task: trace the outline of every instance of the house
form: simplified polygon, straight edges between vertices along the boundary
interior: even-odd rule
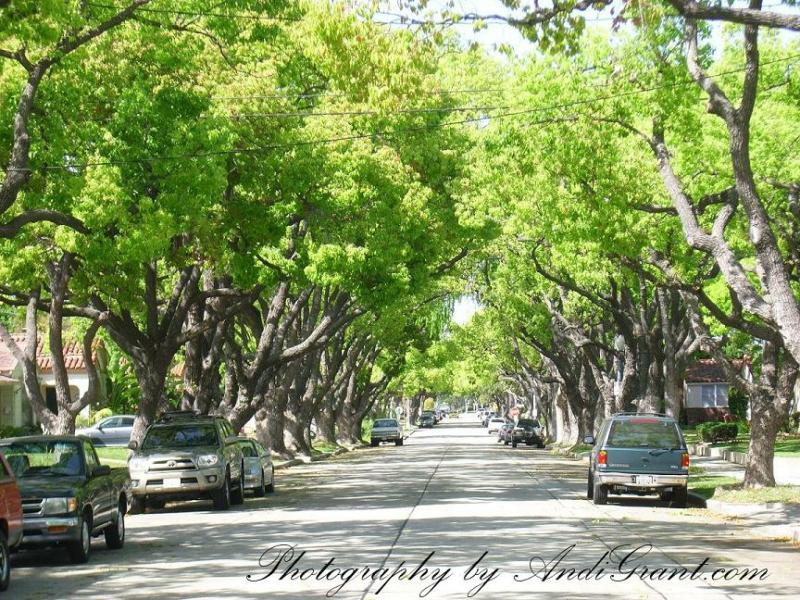
[[[8,347],[0,340],[0,427],[20,427],[36,424],[36,419],[24,393],[22,367]],[[89,380],[82,348],[82,344],[79,340],[65,341],[64,356],[69,378],[70,392],[73,399],[78,399],[88,390]],[[43,396],[51,410],[56,411],[55,381],[50,353],[45,349],[44,340],[40,335],[37,350],[37,363],[39,380]],[[106,369],[108,362],[108,356],[104,346],[100,340],[96,340],[93,349],[93,359],[97,367],[100,381],[99,401],[106,397]],[[13,338],[18,345],[22,346],[25,342],[25,334],[13,334]]]
[[[715,359],[701,359],[687,367],[684,378],[683,397],[687,421],[689,426],[708,421],[720,421],[730,418],[729,400],[730,382],[721,365]],[[750,364],[747,359],[733,360],[733,366],[747,379],[751,379]]]

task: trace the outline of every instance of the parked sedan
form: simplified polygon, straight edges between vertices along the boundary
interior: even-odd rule
[[[90,438],[95,446],[120,446],[124,447],[129,444],[135,418],[135,415],[118,415],[104,418],[92,427],[78,429],[75,435],[82,435]]]
[[[0,532],[0,591],[4,591],[8,588],[10,580],[10,550],[15,548],[21,543],[23,532],[23,516],[20,491],[17,485],[14,473],[4,455],[0,452],[0,521],[4,525]]]
[[[256,497],[262,497],[267,493],[274,493],[274,468],[269,450],[265,449],[259,442],[245,437],[239,437],[237,443],[241,450],[244,463],[244,488],[253,491]]]
[[[497,433],[500,429],[506,422],[506,420],[502,418],[496,417],[492,417],[489,421],[487,426],[489,434]]]
[[[432,414],[423,414],[420,419],[419,424],[420,428],[432,428],[436,424],[436,420]]]
[[[512,434],[514,427],[514,422],[508,421],[503,424],[498,431],[498,442],[503,442],[506,446],[512,442]]]

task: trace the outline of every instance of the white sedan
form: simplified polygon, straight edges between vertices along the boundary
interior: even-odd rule
[[[501,427],[505,424],[506,420],[502,418],[494,417],[489,420],[488,425],[488,432],[489,434],[493,433],[497,433]]]

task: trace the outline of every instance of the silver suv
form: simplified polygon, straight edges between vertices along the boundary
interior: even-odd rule
[[[210,498],[216,510],[227,510],[231,504],[241,504],[243,500],[244,480],[243,457],[230,423],[222,417],[200,416],[188,411],[166,412],[147,429],[140,445],[134,440],[128,446],[134,451],[128,463],[131,480],[131,512],[144,512],[147,507],[163,508],[165,501]]]

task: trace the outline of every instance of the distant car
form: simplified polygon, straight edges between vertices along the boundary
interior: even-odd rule
[[[397,419],[384,418],[375,420],[371,433],[370,443],[373,447],[377,446],[382,442],[392,441],[398,446],[403,446],[403,432],[402,427]]]
[[[10,580],[10,550],[15,549],[21,543],[23,534],[23,513],[20,493],[13,470],[2,453],[0,456],[0,591],[4,591],[8,588]]]
[[[118,415],[109,417],[103,419],[93,426],[76,430],[76,435],[82,435],[90,438],[95,446],[127,446],[129,443],[135,419],[135,415]]]
[[[687,487],[688,483],[689,456],[683,436],[675,419],[666,415],[646,413],[618,413],[604,420],[597,437],[587,436],[584,443],[593,445],[588,475],[587,496],[597,504],[606,504],[609,494],[634,494],[639,495],[658,494],[663,501],[669,501],[680,507],[686,507],[688,499]]]
[[[423,414],[420,419],[419,424],[421,428],[433,428],[436,423],[435,418],[430,414]]]
[[[498,431],[498,442],[504,442],[505,445],[509,445],[512,441],[512,434],[514,427],[514,423],[509,421],[503,424]]]
[[[257,441],[241,436],[237,441],[242,453],[244,464],[244,488],[253,491],[256,497],[262,497],[267,493],[274,493],[274,468],[269,450]]]
[[[519,443],[524,443],[529,446],[535,445],[539,448],[544,448],[545,446],[540,424],[535,419],[520,419],[511,430],[511,440],[512,447],[516,448]]]
[[[483,424],[484,427],[488,427],[488,425],[491,419],[495,418],[499,418],[499,414],[492,412],[488,412],[484,415]]]
[[[489,435],[490,434],[498,432],[501,427],[506,423],[505,419],[497,417],[492,417],[489,421],[487,426]]]

